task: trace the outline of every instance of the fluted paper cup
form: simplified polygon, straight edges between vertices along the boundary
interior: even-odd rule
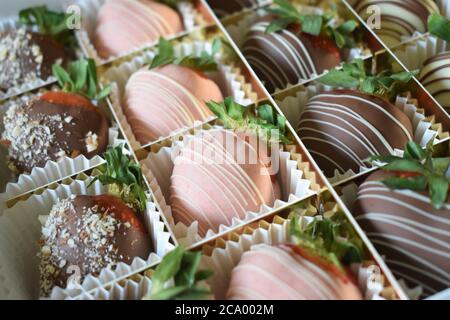
[[[97,180],[92,186],[88,187],[92,177],[81,176],[79,180],[71,180],[66,184],[60,184],[54,189],[46,189],[40,194],[34,194],[27,199],[17,202],[13,207],[5,209],[0,218],[0,268],[2,272],[0,279],[0,297],[7,299],[39,299],[39,260],[37,256],[39,249],[38,242],[41,236],[41,224],[38,218],[49,214],[53,206],[58,200],[70,197],[72,195],[98,195],[107,193],[107,189]],[[50,298],[59,299],[78,295],[82,292],[92,290],[117,279],[130,276],[134,273],[144,270],[158,262],[166,253],[174,247],[170,242],[170,233],[165,230],[165,224],[161,221],[161,216],[153,202],[149,199],[144,214],[144,219],[154,251],[144,260],[137,256],[130,265],[120,262],[114,270],[103,269],[98,276],[86,275],[79,288],[67,289],[55,287],[52,292]]]
[[[214,271],[213,277],[208,280],[208,282],[216,299],[225,299],[229,285],[233,268],[237,266],[243,254],[255,246],[262,245],[280,245],[293,242],[289,232],[290,221],[280,217],[275,217],[273,223],[261,222],[257,228],[248,228],[244,234],[234,237],[234,239],[222,242],[218,245],[206,249],[202,261],[202,267],[206,269],[210,269]],[[364,298],[370,300],[378,300],[393,296],[391,287],[386,286],[384,278],[380,273],[377,273],[378,268],[374,262],[369,261],[365,261],[360,264],[352,264],[351,271]],[[304,217],[306,223],[310,223],[315,218],[311,217]]]
[[[200,236],[197,221],[188,226],[181,222],[175,223],[169,203],[170,195],[170,181],[174,166],[174,160],[180,149],[194,137],[192,134],[186,134],[182,136],[182,140],[176,140],[169,143],[160,145],[158,151],[150,152],[146,158],[141,161],[143,173],[147,177],[156,199],[165,215],[179,243],[186,246],[194,245],[200,241],[208,239],[219,233],[225,232],[246,222],[254,219],[286,205],[307,197],[313,194],[319,188],[315,180],[315,175],[309,170],[309,165],[296,150],[296,146],[285,146],[275,155],[271,155],[277,157],[279,162],[279,170],[277,174],[277,179],[280,184],[283,198],[276,200],[273,206],[261,205],[259,212],[247,212],[243,219],[233,217],[231,225],[221,225],[217,227],[218,233],[211,230],[207,231],[205,237]],[[215,126],[211,129],[217,129],[222,127]]]
[[[442,125],[436,122],[433,116],[425,117],[424,110],[419,107],[416,99],[412,99],[407,95],[405,96],[397,96],[395,103],[410,119],[413,126],[415,142],[419,143],[422,147],[426,147],[428,142],[435,137],[436,144],[448,138],[449,133],[443,131]],[[301,118],[302,113],[304,112],[310,99],[321,93],[326,93],[334,88],[320,84],[312,84],[299,91],[293,96],[288,96],[281,101],[277,101],[278,105],[281,109],[289,122],[296,128]],[[357,174],[371,169],[373,167],[369,166],[360,168],[359,173],[352,170],[342,173],[336,170],[335,175],[329,179],[331,183],[335,183],[341,181]],[[402,150],[395,150],[396,154]]]
[[[104,163],[105,161],[102,157],[98,155],[88,159],[83,155],[72,158],[65,156],[57,161],[48,161],[43,168],[36,167],[29,173],[25,173],[17,175],[8,166],[6,161],[0,161],[0,191],[4,191],[4,196],[7,200],[53,182],[60,180],[66,177],[71,176]],[[25,104],[37,94],[25,94],[15,99],[11,99],[0,105],[0,134],[4,131],[3,119],[8,109],[15,104]],[[114,147],[125,143],[124,139],[120,138],[118,125],[113,122],[108,131],[108,146]],[[5,160],[8,152],[5,147],[0,147],[0,156]]]
[[[97,16],[101,7],[105,2],[107,0],[73,0],[71,1],[67,1],[66,6],[73,5],[79,6],[82,18],[80,30],[76,31],[76,33],[80,46],[88,57],[94,59],[99,64],[104,64],[138,52],[157,43],[155,42],[146,44],[124,53],[119,56],[112,56],[107,59],[101,59],[93,43],[93,40],[97,23]],[[205,24],[204,18],[195,8],[192,3],[185,1],[180,1],[177,5],[177,10],[181,16],[185,30],[179,34],[174,34],[173,37],[178,36],[183,34],[187,34],[193,31],[198,27]]]
[[[136,139],[123,111],[125,86],[129,78],[136,72],[145,66],[151,64],[156,52],[148,51],[137,57],[116,67],[111,68],[103,75],[103,81],[113,83],[113,91],[111,97],[111,103],[113,111],[116,115],[125,134],[134,150],[141,149],[141,144]],[[249,105],[257,101],[257,95],[252,89],[251,85],[246,82],[239,68],[222,62],[223,58],[219,53],[216,57],[218,65],[218,71],[212,72],[208,72],[205,74],[218,85],[224,97],[231,96],[238,103],[245,105]],[[175,54],[177,57],[189,55],[200,56],[204,51],[211,52],[212,48],[211,42],[199,41],[193,42],[182,42],[174,46]],[[176,131],[169,134],[170,137],[197,125],[189,127],[180,128]],[[208,120],[214,120],[213,116]],[[166,137],[160,137],[158,140]],[[154,141],[147,141],[150,143]]]

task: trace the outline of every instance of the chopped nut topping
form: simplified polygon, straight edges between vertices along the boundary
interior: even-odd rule
[[[98,138],[97,134],[93,133],[90,130],[87,134],[85,139],[87,152],[91,152],[95,151],[98,147]]]
[[[124,256],[118,254],[118,248],[116,244],[116,236],[122,226],[131,227],[130,223],[123,223],[115,218],[114,212],[104,213],[108,210],[95,206],[91,208],[83,207],[82,215],[75,213],[74,205],[75,195],[60,201],[54,205],[47,218],[40,218],[43,224],[41,240],[41,249],[38,255],[41,260],[40,264],[41,296],[48,296],[55,285],[65,287],[66,283],[62,282],[68,277],[61,277],[72,262],[69,257],[78,261],[77,267],[80,271],[81,278],[88,274],[97,274],[104,268],[113,269]],[[76,223],[72,222],[76,215]]]

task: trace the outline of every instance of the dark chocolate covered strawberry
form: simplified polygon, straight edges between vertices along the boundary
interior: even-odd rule
[[[380,253],[384,256],[386,262],[395,276],[399,279],[403,279],[409,287],[422,287],[422,298],[437,293],[450,286],[450,256],[449,252],[450,230],[450,196],[449,192],[450,178],[450,157],[433,157],[434,149],[431,142],[425,151],[420,146],[410,141],[405,148],[403,157],[385,156],[376,157],[372,159],[387,163],[381,170],[374,173],[360,186],[354,212],[357,221]]]
[[[143,177],[139,166],[122,153],[122,145],[113,149],[108,150],[105,156],[107,163],[106,167],[98,169],[105,171],[97,178],[103,184],[108,186],[108,193],[97,195],[74,195],[56,202],[48,216],[44,217],[40,245],[40,266],[41,296],[48,296],[54,286],[65,288],[70,278],[81,282],[87,274],[98,275],[103,268],[114,269],[120,261],[131,265],[134,258],[139,257],[146,260],[152,250],[151,238],[143,222],[143,215],[147,199]],[[79,278],[74,279],[73,274]]]
[[[5,91],[10,88],[33,82],[40,79],[47,80],[52,74],[52,65],[56,63],[65,65],[72,56],[75,45],[75,39],[73,34],[73,30],[69,30],[67,22],[70,16],[64,13],[60,13],[48,10],[45,6],[38,6],[21,10],[19,14],[20,22],[24,25],[17,29],[9,29],[0,34],[0,89]],[[33,31],[26,27],[27,26],[34,26]]]
[[[95,66],[89,61],[81,60],[70,64],[69,68],[71,75],[58,65],[54,65],[54,73],[58,78],[63,91],[50,91],[37,96],[31,99],[25,104],[13,103],[8,110],[4,118],[5,129],[2,136],[2,142],[8,146],[11,163],[19,172],[30,172],[35,167],[43,167],[49,160],[56,161],[66,156],[73,158],[79,155],[83,155],[89,158],[104,152],[108,143],[108,132],[109,124],[107,119],[98,107],[94,106],[91,99],[100,99],[109,91],[105,91],[97,96],[97,84]]]
[[[358,59],[350,63],[344,63],[342,69],[333,69],[317,81],[330,86],[349,89],[338,89],[322,92],[312,97],[301,115],[297,128],[298,134],[321,168],[329,178],[335,176],[336,172],[343,174],[349,171],[359,172],[361,168],[368,167],[366,161],[370,156],[392,154],[395,149],[401,149],[409,141],[414,139],[414,129],[413,124],[407,114],[399,107],[390,101],[390,97],[394,98],[400,87],[412,79],[413,73],[405,72],[394,74],[387,70],[375,75],[368,74],[362,60]]]
[[[62,200],[55,204],[43,226],[42,246],[40,254],[41,260],[41,295],[46,297],[53,286],[66,287],[68,279],[73,275],[75,268],[81,277],[91,274],[96,275],[104,268],[114,268],[120,261],[130,264],[135,256],[146,260],[151,251],[151,245],[150,238],[139,216],[119,198],[109,195],[92,196],[80,195]]]
[[[357,26],[357,22],[350,20],[334,26],[332,22],[335,18],[335,13],[328,13],[321,15],[302,15],[295,6],[284,0],[276,0],[274,6],[267,9],[270,14],[252,26],[247,35],[243,48],[243,53],[270,92],[284,88],[289,84],[296,84],[301,80],[308,79],[340,64],[341,60],[341,49],[349,43],[350,35]]]

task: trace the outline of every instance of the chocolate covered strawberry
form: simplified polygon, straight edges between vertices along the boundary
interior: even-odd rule
[[[4,32],[0,32],[0,90],[6,91],[11,88],[25,84],[31,85],[36,81],[40,79],[47,80],[52,74],[52,64],[57,63],[65,65],[72,57],[72,52],[77,44],[72,30],[68,28],[70,15],[49,10],[44,6],[36,6],[21,10],[19,13],[19,18],[21,25],[17,29],[11,28],[7,28]]]
[[[53,65],[54,72],[58,79],[63,91],[49,91],[35,97],[23,104],[17,101],[11,104],[3,120],[5,128],[2,137],[2,142],[9,147],[9,156],[12,166],[20,172],[30,172],[35,167],[43,167],[49,161],[57,161],[65,156],[73,158],[79,155],[83,155],[89,158],[104,152],[108,143],[108,130],[109,124],[107,119],[97,106],[93,105],[92,100],[103,98],[107,91],[103,92],[101,96],[97,96],[97,84],[95,67],[91,61],[82,60],[69,64],[70,74],[58,65]]]
[[[108,193],[97,195],[74,195],[56,202],[48,216],[44,217],[40,245],[40,261],[41,296],[48,296],[54,286],[65,288],[68,284],[69,279],[74,279],[74,274],[80,283],[87,274],[98,275],[103,268],[114,269],[119,262],[130,264],[136,256],[146,260],[152,249],[151,238],[144,224],[142,214],[146,207],[147,200],[142,172],[138,166],[122,153],[122,146],[108,150],[106,154],[107,164],[102,174],[96,178],[102,183],[109,186]]]
[[[274,6],[267,9],[270,15],[265,17],[250,28],[243,46],[243,53],[269,91],[273,92],[277,89],[283,89],[289,84],[296,84],[301,80],[309,79],[315,75],[319,74],[340,64],[341,60],[341,48],[351,45],[352,41],[351,33],[356,29],[357,23],[352,20],[338,24],[334,13],[303,15],[295,6],[284,0],[276,0]]]
[[[350,224],[341,216],[329,219],[315,220],[305,228],[301,227],[297,217],[292,220],[291,227],[294,243],[275,246],[270,246],[265,244],[254,246],[242,256],[238,265],[233,269],[227,295],[227,299],[233,299],[308,300],[321,300],[325,299],[336,300],[346,299],[357,300],[362,299],[362,295],[353,278],[345,266],[355,262],[361,262],[365,255],[361,241],[355,234]]]
[[[430,142],[426,150],[410,141],[405,148],[403,157],[387,156],[376,157],[372,159],[386,163],[381,170],[372,174],[360,185],[353,213],[357,221],[379,252],[383,256],[390,269],[397,278],[403,280],[410,288],[421,288],[421,297],[426,297],[437,293],[449,287],[450,260],[448,244],[450,240],[450,157],[436,154],[438,150]]]
[[[221,90],[214,80],[209,78],[206,73],[217,71],[218,67],[214,57],[220,48],[220,42],[214,40],[211,54],[204,51],[200,56],[190,55],[182,55],[176,58],[174,47],[166,40],[160,39],[158,46],[158,54],[154,58],[149,68],[145,67],[137,71],[129,78],[124,91],[124,105],[123,110],[137,140],[143,145],[169,135],[178,130],[185,127],[192,127],[196,121],[205,121],[213,115],[206,106],[205,102],[210,100],[221,101],[223,97]]]

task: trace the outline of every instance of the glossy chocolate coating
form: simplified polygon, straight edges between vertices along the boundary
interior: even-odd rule
[[[108,121],[98,108],[92,105],[90,101],[82,97],[66,93],[57,93],[66,97],[75,97],[73,104],[55,103],[52,99],[43,100],[42,96],[32,100],[24,105],[12,105],[4,118],[5,130],[2,137],[9,142],[9,156],[11,161],[20,172],[30,172],[35,167],[44,167],[48,160],[56,161],[64,156],[75,157],[81,154],[89,158],[105,152],[108,142]]]
[[[431,201],[427,192],[417,192],[409,190],[391,190],[379,181],[393,175],[380,171],[373,174],[360,186],[354,212],[357,221],[366,233],[381,255],[385,256],[385,260],[396,277],[405,280],[410,287],[422,286],[424,297],[444,290],[450,286],[450,194],[444,207],[438,210],[431,205]]]
[[[123,203],[120,199],[109,195],[93,196],[80,195],[59,202],[53,209],[43,228],[43,232],[41,252],[41,290],[46,296],[54,285],[65,288],[74,268],[79,270],[80,282],[88,274],[98,275],[103,268],[113,268],[120,262],[131,264],[135,256],[146,260],[152,250],[151,240],[140,217]]]
[[[333,90],[313,97],[302,114],[297,129],[298,134],[321,168],[329,178],[335,175],[335,169],[342,173],[351,169],[355,172],[359,172],[360,168],[367,166],[366,159],[373,155],[386,155],[392,153],[394,149],[403,149],[407,142],[413,139],[413,128],[411,122],[405,113],[399,108],[382,98],[352,90]]]
[[[69,58],[63,46],[57,42],[51,37],[32,32],[26,31],[22,28],[15,30],[9,30],[0,35],[0,89],[5,90],[28,82],[32,82],[41,79],[45,80],[52,75],[52,64],[59,63],[65,64]]]
[[[266,87],[271,93],[278,89],[284,89],[290,84],[296,84],[303,80],[309,79],[316,75],[321,74],[323,71],[331,69],[338,65],[341,61],[340,51],[332,40],[324,36],[314,36],[299,32],[293,28],[286,29],[282,31],[274,33],[266,33],[265,31],[271,18],[266,16],[263,20],[255,24],[249,31],[243,46],[243,53],[246,58]]]

